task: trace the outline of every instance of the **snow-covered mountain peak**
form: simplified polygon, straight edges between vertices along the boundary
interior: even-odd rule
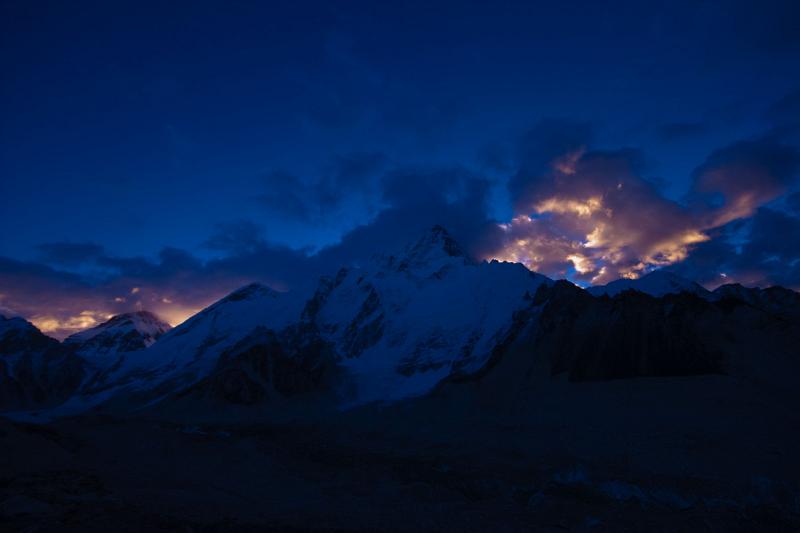
[[[441,252],[450,257],[466,257],[466,254],[461,247],[445,228],[439,225],[435,225],[411,247],[410,254],[414,255],[422,253],[426,254],[432,251]]]
[[[436,225],[427,232],[416,242],[408,245],[399,253],[395,255],[378,257],[378,267],[385,270],[403,272],[417,278],[440,277],[444,275],[455,267],[474,264],[454,238],[442,227],[442,226]]]
[[[171,329],[171,326],[149,311],[138,311],[117,315],[99,325],[73,335],[64,340],[65,344],[78,346],[82,355],[103,354],[134,351],[145,348],[153,344],[162,335]]]
[[[135,389],[149,389],[169,379],[175,379],[187,386],[207,375],[216,365],[220,355],[257,329],[279,331],[298,320],[304,299],[303,294],[293,292],[282,293],[257,283],[252,283],[234,291],[163,335],[158,342],[146,349],[126,355],[121,362],[91,385],[98,390],[103,390],[113,383],[128,385]]]
[[[543,284],[553,283],[545,277],[531,272],[520,264],[472,262],[445,229],[437,226],[395,256],[376,257],[362,267],[341,268],[335,276],[322,278],[313,295],[300,290],[283,293],[258,284],[247,285],[226,296],[161,337],[153,347],[130,354],[120,354],[123,358],[93,379],[85,391],[100,401],[105,395],[124,391],[163,396],[184,390],[207,379],[230,379],[215,373],[238,357],[251,357],[235,347],[255,334],[264,346],[256,349],[275,356],[279,346],[311,346],[313,354],[329,353],[346,385],[342,391],[344,404],[363,403],[377,400],[390,401],[425,393],[450,374],[473,372],[482,365],[510,329],[515,311],[529,305],[530,296]]]
[[[348,375],[350,396],[345,402],[390,401],[426,393],[445,377],[457,373],[470,373],[484,364],[492,350],[509,330],[514,312],[527,304],[540,285],[553,283],[548,278],[531,272],[521,264],[472,262],[464,254],[460,246],[440,227],[435,227],[417,242],[407,247],[402,255],[389,257],[362,268],[341,269],[334,278],[323,278],[313,298],[307,303],[303,316],[335,350],[340,368]]]
[[[265,285],[255,282],[253,282],[234,291],[213,305],[221,304],[225,302],[230,302],[246,300],[254,300],[265,297],[270,297],[274,298],[280,296],[278,292]]]
[[[674,294],[687,292],[705,297],[710,293],[697,283],[686,279],[671,272],[660,270],[656,270],[638,279],[620,279],[601,286],[589,287],[588,292],[595,296],[607,295],[612,297],[627,290],[636,290],[657,297],[661,297],[667,294]]]

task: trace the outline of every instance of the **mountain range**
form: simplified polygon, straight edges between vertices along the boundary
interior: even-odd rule
[[[441,394],[466,386],[477,394],[501,397],[544,378],[592,381],[635,377],[728,374],[771,383],[778,392],[792,386],[789,376],[796,371],[800,341],[800,293],[779,287],[760,289],[727,284],[712,291],[661,269],[634,280],[622,280],[584,290],[566,281],[554,281],[515,263],[473,261],[442,227],[437,226],[398,253],[376,255],[358,267],[341,268],[335,276],[321,278],[314,292],[278,292],[258,283],[242,287],[174,328],[147,311],[124,314],[58,343],[20,317],[0,317],[0,411],[48,410],[67,414],[102,409],[125,411],[197,405],[232,406],[285,405],[298,402],[341,408]]]

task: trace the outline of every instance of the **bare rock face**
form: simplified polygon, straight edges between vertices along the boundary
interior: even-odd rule
[[[641,377],[674,377],[717,374],[728,375],[766,388],[776,396],[792,397],[796,388],[794,377],[800,369],[797,347],[800,343],[800,325],[791,319],[792,304],[779,313],[773,308],[751,304],[738,297],[708,298],[687,292],[654,297],[639,291],[624,291],[613,297],[606,296],[596,297],[564,280],[550,286],[542,285],[530,300],[529,307],[515,313],[513,326],[495,348],[487,364],[476,372],[450,375],[437,388],[437,392],[458,392],[486,399],[504,398],[513,402],[516,392],[541,386],[553,377],[562,376],[573,382],[600,381]],[[793,299],[793,295],[782,293],[781,298]]]
[[[723,302],[730,307],[746,305],[787,321],[800,322],[800,293],[792,290],[777,286],[764,289],[758,288],[748,288],[738,284],[727,284],[719,287],[712,292],[712,300]]]
[[[692,294],[684,293],[657,298],[635,291],[626,291],[613,298],[596,298],[579,288],[566,282],[558,282],[551,288],[542,288],[536,298],[547,299],[538,318],[538,331],[532,349],[549,360],[553,374],[567,373],[573,381],[615,379],[642,376],[676,376],[715,373],[722,373],[724,354],[705,331],[706,321],[721,320],[722,314],[714,305]]]
[[[37,328],[29,322],[20,317],[16,317],[6,318],[0,314],[0,355],[8,357],[18,353],[41,352],[59,345],[58,341],[45,335]]]
[[[278,400],[309,393],[324,391],[330,383],[335,367],[333,348],[321,338],[313,326],[305,324],[288,328],[280,333],[260,327],[250,335],[222,354],[216,367],[209,377],[200,382],[193,391],[214,399],[236,404],[250,405],[264,401]]]
[[[712,292],[668,272],[654,272],[638,280],[623,280],[587,291],[565,281],[555,282],[516,263],[473,262],[443,228],[437,226],[395,254],[376,256],[362,264],[340,269],[335,276],[321,278],[315,292],[281,292],[252,283],[220,300],[172,330],[152,314],[144,312],[121,315],[68,339],[62,346],[20,318],[0,321],[0,409],[53,405],[78,394],[83,405],[118,405],[122,410],[165,405],[176,399],[183,406],[195,399],[217,404],[257,405],[323,395],[339,407],[402,401],[454,384],[491,380],[490,395],[536,385],[532,380],[566,376],[572,381],[597,381],[627,378],[730,374],[771,384],[774,390],[787,391],[794,387],[800,341],[800,294],[778,287],[761,290],[729,285]]]
[[[59,342],[45,335],[32,324],[21,318],[7,318],[0,316],[0,410],[5,411],[45,407],[59,404],[67,399],[77,390],[85,375],[85,361],[68,350],[64,350]]]

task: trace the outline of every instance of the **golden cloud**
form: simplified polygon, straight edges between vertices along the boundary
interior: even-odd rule
[[[520,262],[532,269],[553,276],[572,275],[578,279],[593,283],[604,283],[620,277],[636,278],[654,269],[684,261],[698,244],[710,240],[709,231],[737,219],[751,216],[765,202],[775,197],[777,187],[758,190],[757,172],[750,167],[706,169],[700,178],[706,186],[725,184],[728,179],[726,172],[739,172],[730,180],[736,184],[725,189],[725,205],[694,210],[664,197],[646,180],[639,175],[629,152],[592,153],[579,150],[556,158],[551,164],[551,173],[531,180],[529,186],[520,193],[525,202],[515,204],[519,212],[507,223],[500,224],[503,243],[486,253],[485,258]]]
[[[58,335],[60,337],[65,337],[69,335],[95,326],[111,318],[113,315],[107,312],[88,310],[84,310],[77,314],[63,318],[59,318],[51,315],[36,315],[29,320],[38,328],[45,333]]]

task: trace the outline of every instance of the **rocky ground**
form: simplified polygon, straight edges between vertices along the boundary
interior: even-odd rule
[[[467,389],[445,390],[428,399],[317,416],[257,417],[242,413],[197,413],[197,423],[174,423],[160,415],[126,419],[90,416],[39,424],[0,419],[0,529],[15,531],[722,531],[796,531],[800,529],[800,469],[796,451],[800,448],[800,413],[785,396],[770,398],[742,381],[723,376],[672,378],[647,378],[580,384],[555,381],[511,398],[482,397]],[[263,421],[245,424],[229,421],[249,418]]]

